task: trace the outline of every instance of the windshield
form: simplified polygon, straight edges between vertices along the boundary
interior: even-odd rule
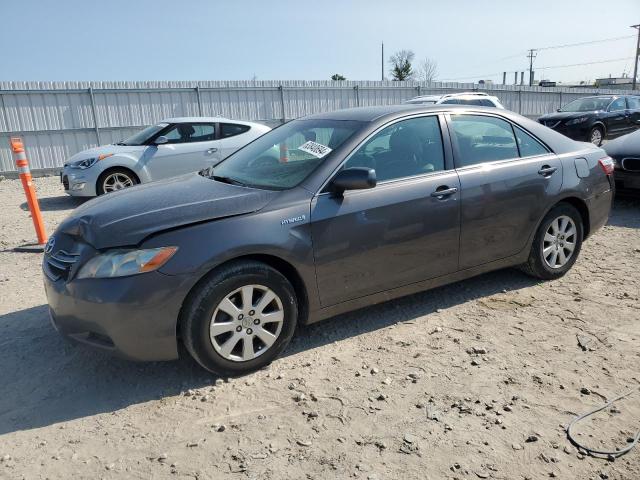
[[[160,123],[158,124],[149,126],[137,133],[120,142],[116,145],[137,146],[142,145],[153,136],[169,125],[170,124],[164,123]]]
[[[307,120],[294,120],[267,133],[218,164],[207,174],[216,180],[253,187],[280,190],[292,188],[299,184],[325,160],[333,150],[337,148],[363,126],[364,122],[314,119]]]
[[[586,98],[582,98],[569,103],[560,109],[561,112],[586,112],[591,111],[606,110],[607,107],[612,100],[612,97],[588,97]]]

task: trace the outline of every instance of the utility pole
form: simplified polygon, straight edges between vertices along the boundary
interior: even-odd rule
[[[381,48],[381,81],[384,81],[384,44],[382,41]]]
[[[529,86],[533,86],[533,60],[536,58],[537,54],[537,50],[535,49],[530,49],[528,54],[527,56],[529,59]]]
[[[636,90],[637,75],[638,63],[638,58],[640,54],[640,24],[637,24],[630,27],[638,30],[638,36],[635,54],[634,57],[634,70],[632,84],[632,90]]]

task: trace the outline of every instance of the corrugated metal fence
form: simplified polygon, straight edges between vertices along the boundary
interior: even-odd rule
[[[258,121],[272,126],[308,114],[356,106],[396,104],[415,96],[473,90],[483,91],[498,96],[506,108],[530,117],[535,117],[552,111],[564,104],[584,95],[623,92],[606,90],[530,87],[514,85],[483,85],[432,82],[348,81],[215,81],[189,82],[174,81],[170,82],[0,82],[0,172],[15,171],[7,139],[12,135],[21,135],[25,140],[32,169],[59,168],[69,156],[84,149],[121,140],[142,127],[168,117],[221,115],[228,118]]]

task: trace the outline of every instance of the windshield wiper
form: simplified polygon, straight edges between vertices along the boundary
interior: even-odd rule
[[[234,185],[242,186],[246,187],[247,185],[244,183],[229,177],[216,175],[212,175],[209,177],[213,179],[213,180]]]

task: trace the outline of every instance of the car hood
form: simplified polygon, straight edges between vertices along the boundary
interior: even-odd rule
[[[626,157],[640,157],[640,130],[620,137],[614,140],[607,142],[603,147],[609,156],[619,159]]]
[[[165,230],[196,223],[254,212],[263,208],[278,192],[250,188],[223,183],[206,178],[196,173],[192,173],[162,181],[140,185],[98,197],[87,202],[76,209],[61,223],[56,232],[80,239],[98,249],[137,245],[150,235]]]
[[[545,121],[552,120],[565,120],[593,115],[598,112],[556,112],[540,116],[539,120]]]
[[[96,157],[100,155],[111,154],[117,154],[138,153],[143,151],[148,147],[143,145],[141,146],[111,145],[99,146],[78,152],[67,160],[64,165],[66,166],[74,161],[83,160]]]

